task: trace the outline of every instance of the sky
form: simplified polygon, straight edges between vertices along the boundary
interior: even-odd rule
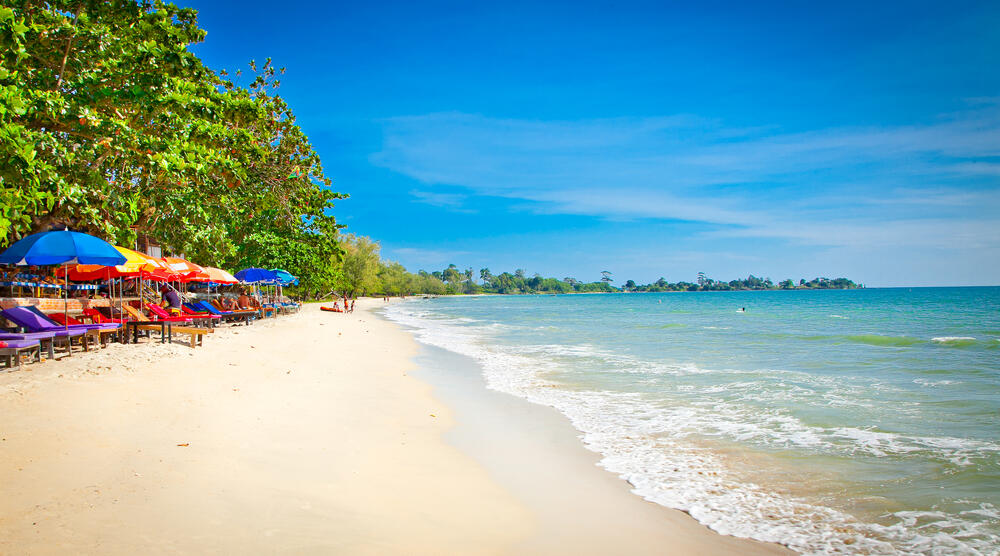
[[[208,38],[192,48],[212,69],[236,70],[268,57],[287,69],[280,89],[320,156],[334,190],[350,194],[332,211],[347,230],[380,241],[384,258],[400,262],[410,270],[440,270],[448,265],[553,276],[597,281],[606,269],[617,282],[694,281],[698,272],[726,281],[751,274],[775,280],[842,276],[872,286],[1000,285],[1000,3],[994,2],[416,2],[285,2],[174,1],[197,9]]]

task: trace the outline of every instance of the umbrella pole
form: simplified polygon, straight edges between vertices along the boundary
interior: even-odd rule
[[[68,321],[69,317],[68,312],[68,298],[69,284],[68,269],[68,265],[64,265],[65,284],[64,295],[64,329],[68,331]]]

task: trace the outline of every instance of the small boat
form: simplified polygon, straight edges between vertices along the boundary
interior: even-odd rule
[[[337,307],[333,307],[321,306],[320,309],[321,311],[334,312],[342,313],[343,311],[341,308]]]

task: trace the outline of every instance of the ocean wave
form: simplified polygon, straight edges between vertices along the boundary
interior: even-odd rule
[[[946,336],[942,337],[935,337],[930,340],[940,345],[952,347],[967,347],[977,344],[977,340],[975,337],[961,336]]]
[[[920,339],[902,336],[886,336],[870,334],[862,334],[860,335],[850,335],[841,337],[847,341],[875,346],[896,347],[907,347],[922,343],[924,342]]]
[[[835,377],[813,377],[797,372],[777,370],[753,371],[700,369],[697,365],[651,362],[584,343],[576,345],[548,344],[512,347],[485,341],[482,333],[438,320],[421,318],[397,305],[386,314],[393,320],[415,328],[419,341],[472,357],[482,365],[488,387],[560,409],[582,433],[586,446],[602,455],[601,465],[631,482],[637,495],[663,505],[689,512],[694,518],[720,533],[782,543],[804,553],[850,552],[855,553],[973,553],[996,548],[982,524],[991,508],[973,508],[960,515],[948,515],[927,521],[912,513],[896,512],[890,524],[865,523],[846,513],[766,489],[735,478],[713,454],[690,440],[712,436],[769,447],[792,447],[831,454],[844,452],[880,458],[917,453],[957,465],[970,465],[1000,453],[998,444],[945,437],[918,437],[859,427],[825,428],[807,425],[785,412],[749,407],[742,401],[774,401],[776,396],[790,399],[815,397],[817,387],[825,387],[830,403],[857,404],[852,386]],[[555,377],[584,363],[608,372],[683,377],[714,373],[732,378],[712,385],[678,384],[676,389],[699,394],[686,404],[657,403],[636,392],[585,391],[559,388]],[[719,394],[740,393],[731,401],[719,400]],[[775,376],[789,379],[774,383]]]

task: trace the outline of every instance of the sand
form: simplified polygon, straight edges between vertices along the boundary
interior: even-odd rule
[[[497,393],[443,388],[414,370],[419,348],[408,333],[370,313],[382,300],[360,300],[355,314],[322,313],[312,304],[298,314],[245,326],[221,328],[196,349],[180,344],[118,345],[0,375],[0,554],[288,553],[293,554],[746,554],[787,552],[780,547],[716,535],[683,513],[656,506],[630,494],[626,483],[594,465],[597,458],[582,448],[568,424],[550,408],[515,408],[523,417],[512,425],[526,434],[500,433],[512,429],[503,405],[523,402]]]

